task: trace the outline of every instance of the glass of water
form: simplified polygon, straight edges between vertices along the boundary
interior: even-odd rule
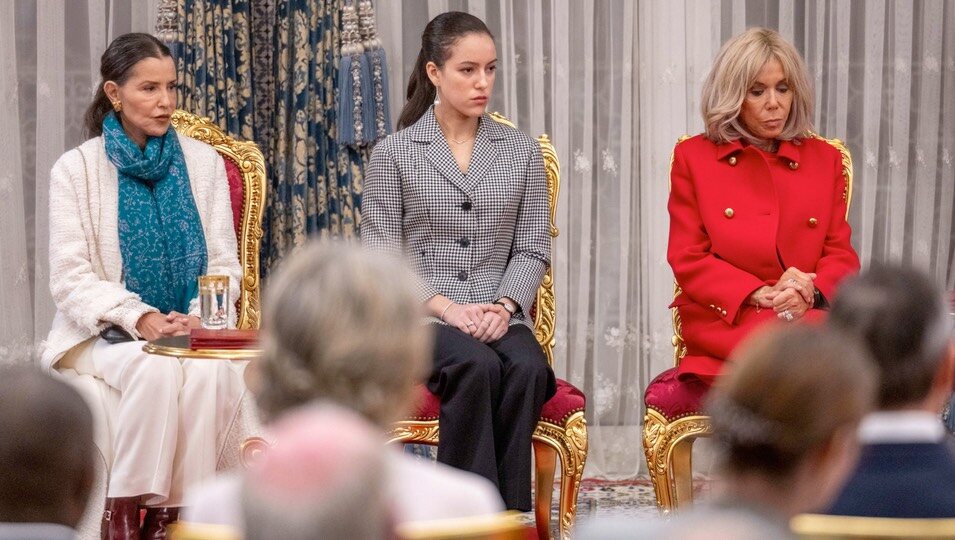
[[[229,276],[223,275],[204,275],[199,277],[199,295],[201,326],[206,329],[226,329],[228,324],[229,288]]]

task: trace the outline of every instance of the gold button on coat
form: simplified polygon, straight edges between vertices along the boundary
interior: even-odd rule
[[[808,225],[810,228],[814,228],[818,225],[818,221],[815,217],[811,217],[808,221]]]
[[[733,217],[735,212],[732,208],[727,208],[724,210],[724,214],[726,218],[731,218]]]
[[[797,162],[793,161],[791,161],[789,165],[790,169],[795,171],[796,170],[798,169],[799,165]]]
[[[727,312],[724,308],[721,312],[722,316],[725,317],[727,316]]]
[[[729,165],[731,166],[735,166],[737,163],[737,158],[734,156],[730,156],[728,160]]]

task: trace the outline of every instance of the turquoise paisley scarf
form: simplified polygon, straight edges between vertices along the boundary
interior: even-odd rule
[[[103,123],[103,135],[107,157],[118,168],[118,229],[126,288],[139,295],[145,303],[165,313],[173,310],[188,314],[190,301],[198,295],[197,277],[205,273],[207,262],[206,244],[197,207],[192,193],[184,156],[175,131],[171,126],[163,137],[148,137],[145,149],[140,149],[128,136],[114,113],[110,111]]]

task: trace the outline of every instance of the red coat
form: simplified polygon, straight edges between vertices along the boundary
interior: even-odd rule
[[[738,342],[761,323],[778,320],[772,309],[757,311],[747,300],[758,287],[774,284],[788,266],[817,274],[814,284],[827,299],[832,299],[839,281],[859,270],[859,260],[850,242],[851,229],[846,220],[846,181],[843,175],[841,153],[823,140],[809,138],[794,142],[782,142],[775,156],[740,141],[717,145],[700,134],[676,145],[671,173],[671,191],[668,206],[670,217],[668,260],[683,292],[674,301],[682,320],[682,334],[689,350],[680,365],[680,373],[692,373],[712,380]],[[805,315],[811,320],[822,314],[815,308]]]

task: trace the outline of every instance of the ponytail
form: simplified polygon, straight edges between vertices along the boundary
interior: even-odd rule
[[[434,62],[440,69],[450,55],[450,48],[455,42],[466,34],[475,33],[485,34],[493,39],[493,36],[481,19],[466,13],[453,11],[440,14],[429,22],[421,36],[421,48],[407,87],[407,101],[400,113],[397,128],[403,129],[417,122],[434,102],[436,95],[436,88],[428,76],[426,67],[429,62]]]
[[[84,117],[84,122],[87,139],[102,135],[102,124],[107,114],[113,109],[112,104],[106,95],[101,81],[93,100],[86,110]]]
[[[426,66],[428,61],[423,47],[420,51],[408,84],[407,93],[407,101],[400,114],[397,127],[402,129],[415,123],[427,110],[430,105],[435,101],[436,89],[427,74]]]

